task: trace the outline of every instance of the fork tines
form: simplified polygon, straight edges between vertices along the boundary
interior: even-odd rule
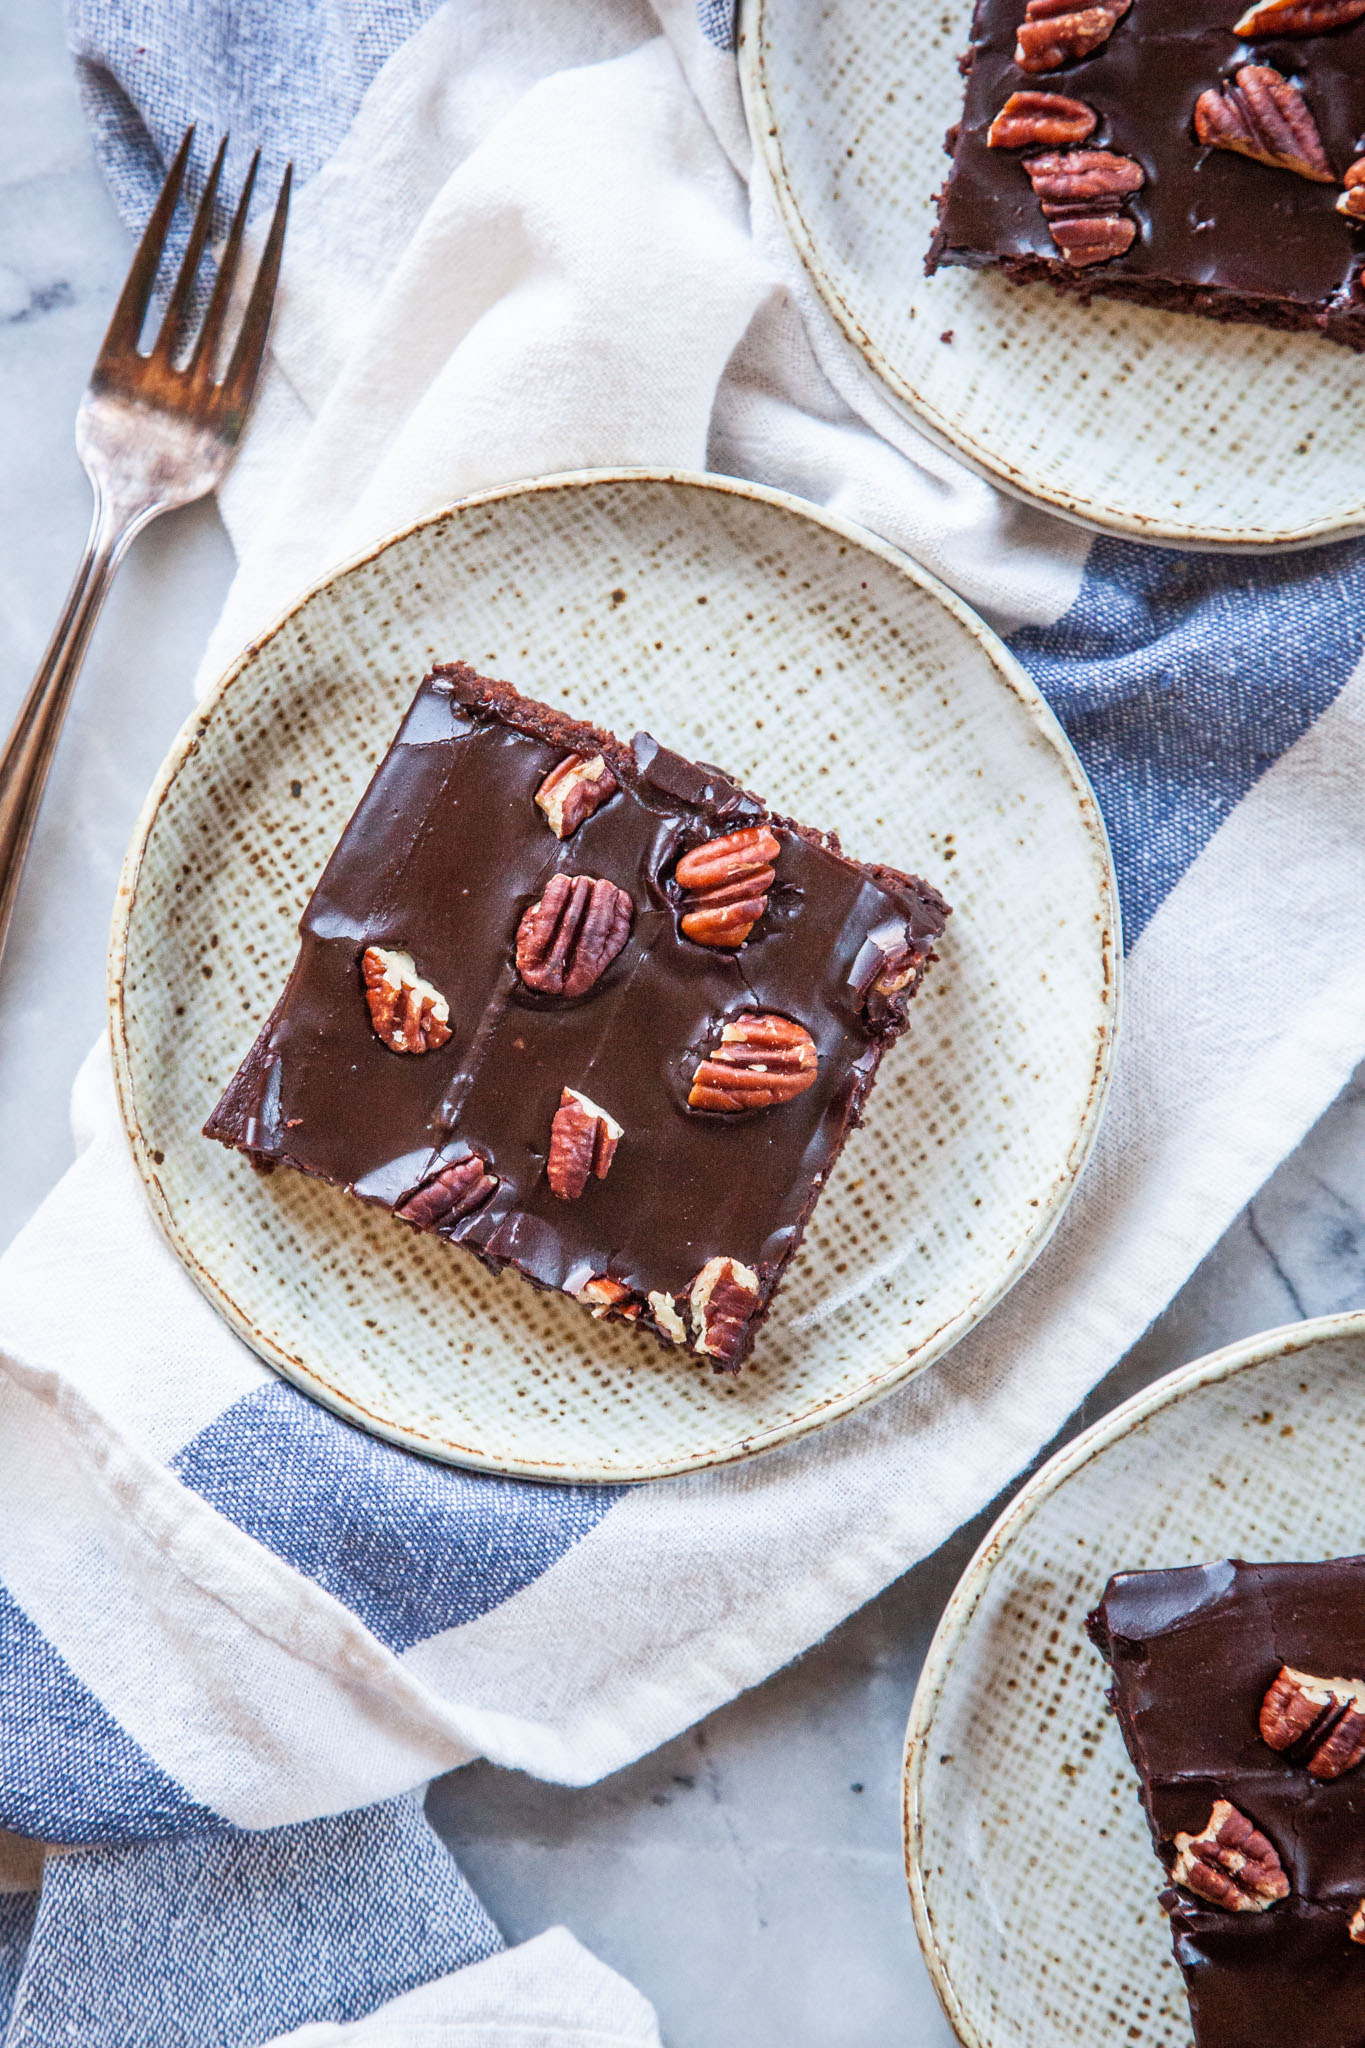
[[[269,229],[235,344],[221,381],[213,381],[226,317],[238,269],[261,152],[252,155],[217,266],[217,273],[204,317],[181,368],[176,364],[210,233],[229,140],[222,137],[197,206],[182,260],[150,353],[140,353],[139,342],[185,178],[195,132],[192,125],[182,139],[143,233],[95,365],[94,382],[134,390],[161,403],[211,417],[215,430],[225,438],[234,439],[245,417],[263,355],[277,285],[290,196],[292,165],[286,165]]]

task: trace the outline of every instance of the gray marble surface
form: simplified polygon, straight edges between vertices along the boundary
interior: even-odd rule
[[[989,1518],[989,1512],[794,1665],[672,1744],[593,1790],[568,1791],[481,1766],[451,1776],[432,1790],[431,1813],[510,1940],[562,1921],[655,2000],[668,2048],[788,2048],[795,2042],[936,2048],[951,2041],[915,1948],[900,1861],[897,1776],[903,1727],[920,1662],[942,1607]],[[74,1070],[102,1027],[105,934],[118,866],[145,788],[188,707],[190,679],[232,569],[229,547],[212,509],[165,520],[137,546],[100,626],[61,750],[0,983],[0,1245],[18,1230],[70,1159],[67,1099]],[[41,651],[83,539],[89,499],[72,447],[71,418],[129,253],[85,141],[54,0],[0,0],[0,673],[0,719],[7,723]],[[1167,1369],[1254,1330],[1365,1301],[1365,1070],[1071,1425],[1078,1427]]]

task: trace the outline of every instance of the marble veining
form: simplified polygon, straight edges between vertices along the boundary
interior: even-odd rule
[[[996,1505],[800,1661],[679,1739],[598,1787],[574,1792],[480,1765],[439,1782],[430,1811],[509,1939],[562,1921],[655,2000],[669,2048],[786,2048],[795,2040],[835,2048],[945,2048],[952,2041],[917,1954],[901,1870],[898,1821],[900,1743],[914,1680],[940,1611]],[[72,1156],[67,1101],[74,1070],[102,1027],[105,934],[119,862],[144,790],[188,706],[191,676],[231,575],[231,552],[211,506],[161,521],[136,547],[99,630],[59,756],[0,982],[0,1246],[16,1232]],[[56,615],[88,522],[88,492],[71,444],[74,409],[127,262],[128,246],[88,148],[64,49],[58,0],[0,0],[0,445],[0,721],[12,717]],[[1072,1431],[1173,1366],[1257,1329],[1365,1302],[1365,1068],[1138,1344],[1082,1407]]]

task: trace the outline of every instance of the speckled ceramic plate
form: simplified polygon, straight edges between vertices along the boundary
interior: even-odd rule
[[[1084,1635],[1084,1620],[1115,1570],[1183,1566],[1231,1555],[1269,1562],[1355,1554],[1363,1547],[1359,1476],[1365,1452],[1365,1313],[1301,1323],[1223,1350],[1166,1377],[1069,1444],[1019,1493],[984,1542],[946,1609],[919,1683],[906,1738],[905,1849],[916,1927],[948,2018],[968,2048],[1188,2048],[1187,2005],[1157,1897],[1161,1881],[1117,1724],[1105,1706],[1107,1671]]]
[[[755,152],[811,281],[849,343],[914,421],[999,483],[1087,525],[1202,547],[1286,546],[1365,530],[1365,433],[1359,422],[1360,359],[1325,341],[1095,300],[1089,307],[989,274],[949,268],[926,280],[922,268],[947,167],[942,137],[960,112],[963,88],[956,60],[969,41],[972,0],[921,5],[899,0],[744,0],[740,60]]]
[[[470,500],[396,538],[311,593],[222,680],[181,738],[149,800],[124,874],[113,942],[113,1037],[123,1112],[156,1214],[197,1283],[260,1355],[317,1398],[393,1441],[460,1463],[543,1478],[638,1479],[710,1465],[789,1439],[880,1394],[944,1352],[1021,1273],[1057,1221],[1093,1135],[1108,1065],[1115,1009],[1115,908],[1108,849],[1088,785],[1051,715],[997,640],[945,590],[872,538],[774,493],[718,481],[635,473],[551,480]],[[907,1038],[892,1050],[744,1376],[732,1382],[465,1256],[336,1191],[284,1170],[264,1179],[198,1131],[288,975],[298,914],[420,678],[435,657],[462,657],[538,696],[628,734],[643,725],[677,748],[723,764],[789,814],[841,832],[850,851],[940,880],[957,911]]]

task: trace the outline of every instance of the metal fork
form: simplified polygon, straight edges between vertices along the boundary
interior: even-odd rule
[[[215,380],[215,368],[240,255],[259,154],[250,163],[199,331],[184,357],[180,348],[209,234],[227,143],[218,148],[154,345],[142,355],[139,341],[187,167],[194,133],[190,128],[179,147],[136,252],[77,415],[75,445],[93,489],[94,509],[87,547],[46,654],[0,755],[0,955],[3,951],[25,859],[62,723],[95,621],[121,559],[137,533],[159,514],[201,498],[217,485],[233,457],[254,393],[273,307],[287,217],[291,172],[287,167],[237,339],[221,381]]]

